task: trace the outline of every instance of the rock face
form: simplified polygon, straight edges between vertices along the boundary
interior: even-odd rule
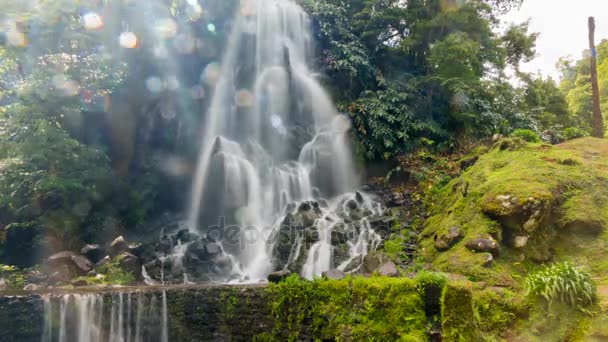
[[[449,272],[460,272],[468,276],[499,283],[511,271],[510,266],[503,268],[491,267],[501,258],[502,250],[522,261],[540,263],[554,260],[556,251],[563,255],[570,254],[581,260],[605,260],[608,256],[605,249],[598,247],[603,244],[608,226],[608,196],[604,190],[608,184],[608,170],[605,166],[608,162],[608,141],[593,139],[580,139],[553,146],[528,144],[518,139],[505,138],[499,141],[484,154],[480,155],[474,166],[462,171],[462,175],[454,179],[431,199],[435,205],[420,235],[421,250],[427,262],[438,269]],[[454,234],[450,227],[461,227],[462,234]],[[460,191],[462,183],[470,185],[466,192]],[[602,269],[601,265],[595,264],[591,268]],[[588,241],[602,241],[599,245]]]
[[[331,269],[333,270],[329,270],[322,273],[322,276],[325,278],[335,280],[340,280],[345,278],[346,277],[346,273],[343,271],[336,269]]]
[[[110,245],[109,250],[111,256],[117,256],[129,250],[129,246],[127,242],[123,236],[118,236],[115,240],[114,239]]]
[[[100,245],[96,244],[87,244],[89,245],[85,245],[81,250],[80,253],[86,257],[94,263],[97,263],[105,254],[103,250]]]
[[[439,251],[446,251],[450,249],[454,245],[462,239],[463,235],[461,228],[454,226],[449,228],[447,233],[442,235],[436,239],[434,246]]]
[[[54,254],[46,260],[46,265],[49,274],[54,274],[56,279],[63,281],[69,280],[75,276],[82,276],[87,274],[93,267],[93,263],[84,256],[70,251],[63,251]]]
[[[130,273],[134,276],[136,280],[142,280],[141,269],[141,263],[138,257],[128,252],[125,252],[116,258],[118,262],[120,267],[125,271]]]
[[[281,271],[273,272],[268,275],[268,281],[272,283],[278,283],[290,276],[292,272],[288,270],[283,270]]]
[[[470,241],[466,243],[466,248],[472,251],[479,253],[490,253],[493,255],[498,256],[500,253],[500,245],[494,239],[490,238],[479,238]]]
[[[383,264],[378,271],[379,275],[389,277],[398,277],[399,273],[396,266],[394,262],[389,262],[384,264]]]

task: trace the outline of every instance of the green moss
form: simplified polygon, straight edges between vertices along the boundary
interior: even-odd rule
[[[484,341],[501,340],[508,329],[511,328],[518,318],[523,317],[527,314],[527,306],[522,297],[507,289],[499,288],[487,288],[473,292],[474,303],[478,325],[478,329]]]
[[[441,301],[442,305],[441,314],[442,325],[444,341],[474,341],[478,340],[478,335],[477,326],[473,301],[473,297],[471,284],[466,281],[461,283],[452,283],[447,285],[443,291]]]
[[[426,201],[432,215],[426,222],[420,238],[421,252],[426,261],[441,271],[464,274],[472,280],[481,280],[493,285],[518,285],[534,262],[568,259],[583,259],[589,261],[595,276],[608,276],[608,240],[605,233],[608,223],[608,194],[604,189],[608,188],[608,141],[590,138],[585,138],[554,146],[539,144],[527,144],[520,139],[505,139],[499,142],[463,174],[438,190],[434,191]],[[469,240],[490,237],[502,243],[502,252],[489,267],[484,267],[485,259],[483,255],[470,252],[465,246]],[[445,252],[438,252],[434,246],[434,240],[455,226],[459,227],[464,233],[464,238]],[[514,241],[517,236],[528,237],[527,246],[517,249]],[[516,263],[526,266],[522,268],[512,267]],[[572,241],[580,241],[579,246],[573,246]],[[583,242],[591,244],[583,248]]]
[[[426,320],[423,301],[414,281],[404,278],[349,278],[337,281],[325,280],[303,281],[294,276],[278,284],[271,284],[268,289],[274,299],[273,312],[275,319],[274,335],[280,340],[298,340],[306,330],[316,339],[359,340],[399,340],[426,341]]]

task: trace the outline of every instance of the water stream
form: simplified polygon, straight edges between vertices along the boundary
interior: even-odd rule
[[[235,18],[210,107],[201,132],[200,153],[190,201],[189,226],[193,233],[204,235],[213,230],[219,230],[224,251],[235,261],[223,279],[252,282],[262,281],[276,268],[273,264],[273,242],[270,237],[275,236],[290,206],[307,201],[326,201],[343,204],[335,199],[344,194],[352,194],[359,184],[348,141],[349,119],[337,112],[331,98],[318,81],[313,67],[314,47],[310,19],[300,6],[290,0],[243,0]],[[333,266],[331,246],[329,236],[333,228],[345,222],[332,211],[340,209],[336,206],[321,209],[323,218],[316,223],[321,239],[305,252],[301,243],[294,251],[308,254],[302,275],[309,278]],[[357,248],[354,253],[363,253],[367,248]],[[239,233],[235,235],[229,234],[235,228]]]
[[[44,295],[44,327],[41,342],[142,342],[146,341],[163,342],[169,342],[166,292],[160,294],[136,293],[124,293],[120,292],[110,295],[106,295],[91,293],[82,294]]]

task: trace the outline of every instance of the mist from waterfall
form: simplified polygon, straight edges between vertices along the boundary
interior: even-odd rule
[[[290,204],[333,197],[356,190],[358,185],[348,141],[349,119],[338,113],[330,97],[320,84],[310,63],[313,59],[313,35],[309,18],[300,6],[290,0],[256,0],[242,2],[235,19],[213,95],[201,134],[200,153],[190,201],[189,226],[193,232],[205,234],[212,227],[220,227],[225,232],[236,226],[240,233],[238,241],[222,240],[225,252],[237,259],[231,274],[242,280],[252,282],[264,280],[273,269],[272,243],[268,240],[275,234]],[[308,253],[316,254],[309,257],[307,276],[317,275],[331,266],[331,253],[327,244],[320,244]],[[331,228],[320,222],[319,233],[329,233]],[[204,81],[210,78],[207,71],[202,76]]]

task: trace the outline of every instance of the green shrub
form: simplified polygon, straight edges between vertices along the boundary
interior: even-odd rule
[[[564,139],[567,140],[571,140],[585,137],[589,135],[586,131],[580,128],[576,127],[569,127],[564,130],[563,135]]]
[[[527,129],[517,129],[511,134],[513,137],[517,137],[531,143],[537,143],[541,141],[541,139],[539,135],[535,132],[531,130]]]
[[[557,301],[573,306],[586,306],[594,303],[597,299],[597,287],[590,274],[582,269],[569,262],[563,262],[543,267],[527,276],[525,283],[528,295],[544,298],[550,303]]]

